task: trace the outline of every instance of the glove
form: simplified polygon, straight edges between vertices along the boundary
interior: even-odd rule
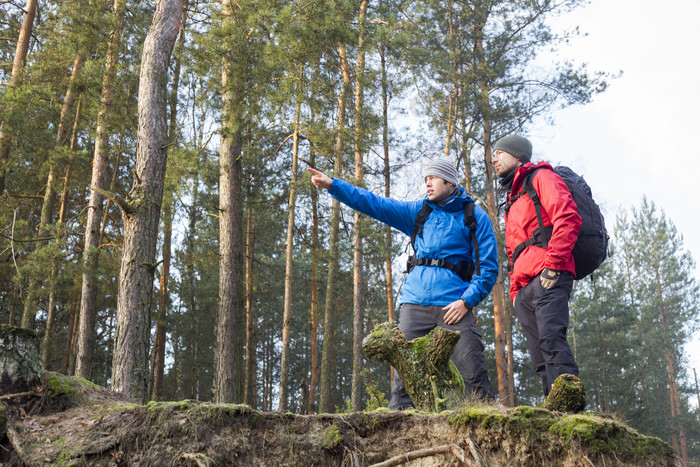
[[[561,272],[547,268],[545,268],[540,275],[540,282],[543,287],[548,290],[550,289],[558,282]]]

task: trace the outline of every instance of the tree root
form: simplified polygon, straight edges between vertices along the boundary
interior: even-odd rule
[[[28,392],[24,392],[12,394],[7,394],[0,396],[0,400],[7,400],[15,398],[23,397],[27,396],[36,395],[38,396],[42,394],[41,393],[36,391],[26,391]]]
[[[179,456],[176,462],[183,460],[195,463],[199,467],[209,467],[214,465],[213,461],[205,455],[200,453],[184,453]]]
[[[470,467],[474,467],[475,465],[467,456],[464,450],[455,444],[450,444],[441,446],[413,451],[396,456],[377,464],[373,464],[372,467],[389,467],[401,465],[416,459],[452,453],[463,465]],[[473,456],[476,448],[472,449],[473,444],[470,439],[470,450]]]

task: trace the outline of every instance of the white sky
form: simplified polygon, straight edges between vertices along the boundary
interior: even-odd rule
[[[606,223],[612,225],[618,208],[638,206],[643,195],[660,207],[683,236],[685,248],[700,262],[700,138],[700,105],[700,0],[670,0],[662,2],[649,0],[592,0],[590,4],[557,20],[554,27],[578,27],[589,36],[577,40],[561,51],[562,55],[579,63],[588,63],[588,70],[623,71],[622,77],[612,81],[610,87],[590,104],[555,112],[555,126],[536,125],[528,134],[534,145],[534,159],[569,165],[584,175],[606,214]],[[700,332],[686,350],[691,376],[693,367],[700,373]],[[695,277],[700,281],[700,271],[696,266]]]

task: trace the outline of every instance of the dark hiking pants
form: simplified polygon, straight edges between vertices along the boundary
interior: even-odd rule
[[[451,359],[464,379],[466,396],[473,394],[484,400],[493,400],[494,398],[487,372],[482,337],[476,326],[473,313],[468,313],[456,324],[448,325],[443,322],[445,313],[442,306],[426,306],[404,303],[401,308],[399,322],[399,329],[404,333],[406,340],[412,340],[424,336],[437,326],[460,332],[461,336],[456,345]],[[397,372],[394,372],[394,382],[388,407],[393,410],[402,410],[414,406],[410,397],[406,394],[405,387]]]
[[[558,281],[555,286],[548,290],[541,285],[539,276],[532,279],[529,284],[519,291],[514,302],[515,313],[525,334],[534,370],[542,379],[544,395],[548,395],[551,386],[558,375],[567,373],[578,376],[579,370],[566,338],[569,321],[569,309],[568,302],[573,283],[573,275],[568,272],[562,272]]]

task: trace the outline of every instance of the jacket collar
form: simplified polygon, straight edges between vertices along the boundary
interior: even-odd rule
[[[527,175],[533,171],[540,168],[545,168],[552,169],[552,167],[549,163],[542,161],[535,165],[531,162],[528,162],[522,165],[517,168],[513,181],[511,192],[511,196],[517,194],[521,189],[524,181]]]
[[[459,187],[460,194],[451,198],[448,202],[441,206],[429,201],[427,195],[424,197],[424,201],[429,205],[435,210],[443,210],[447,212],[453,212],[460,211],[464,209],[464,203],[469,201],[474,202],[473,200],[466,192],[463,187]]]

